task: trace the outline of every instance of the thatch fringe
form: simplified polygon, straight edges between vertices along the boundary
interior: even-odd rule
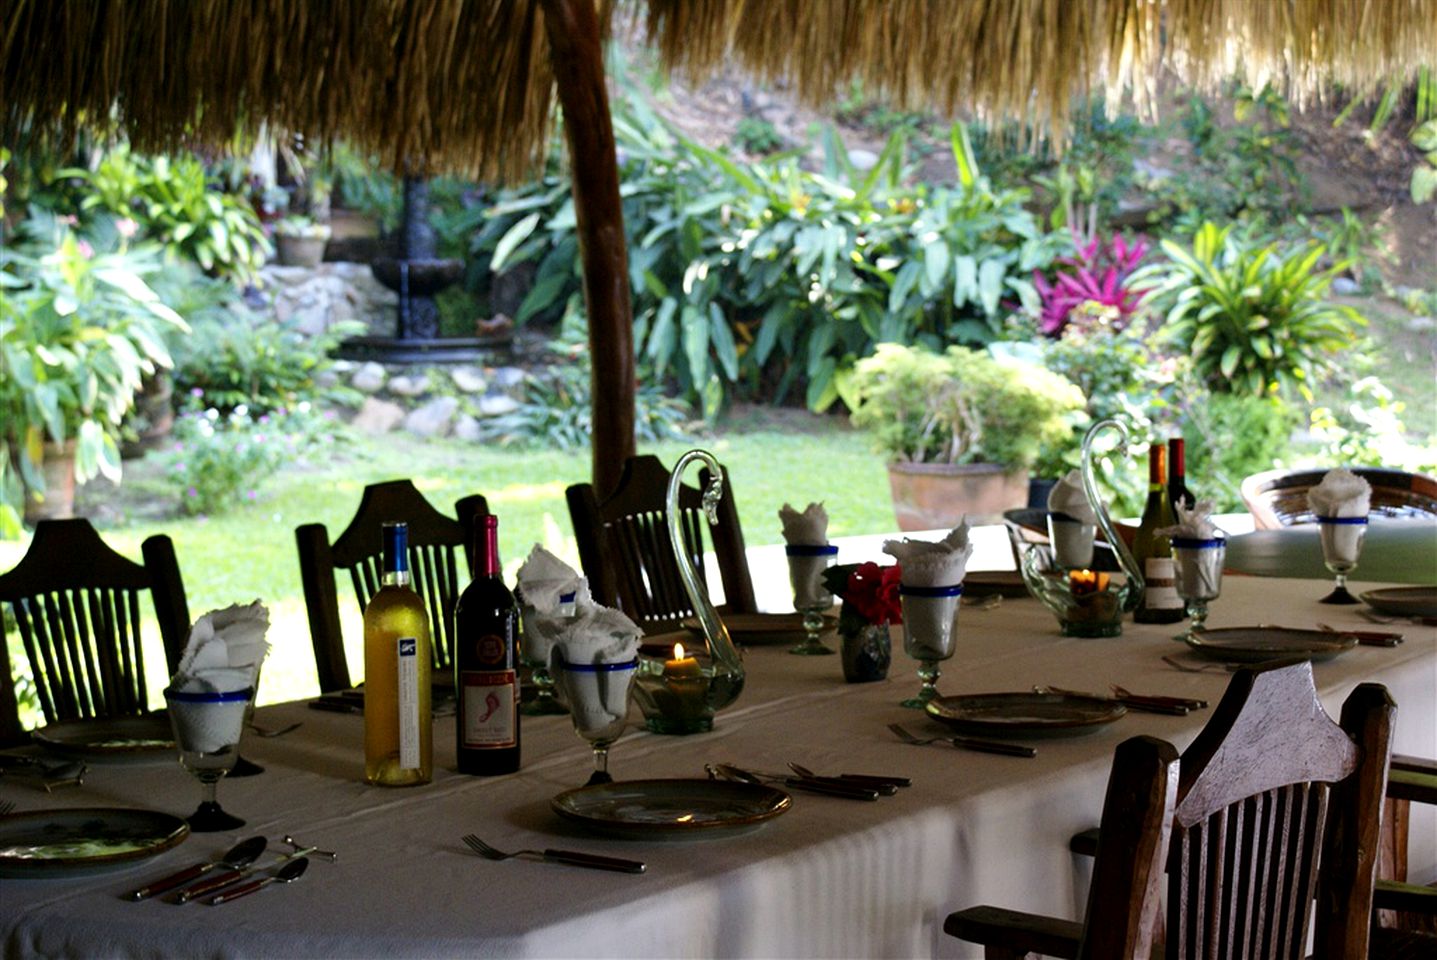
[[[124,133],[141,149],[242,140],[265,128],[296,131],[322,143],[341,136],[402,170],[456,172],[488,180],[522,177],[539,163],[553,125],[553,79],[541,0],[7,0],[0,15],[0,102],[7,145],[25,134]],[[1437,62],[1437,0],[630,0],[667,67],[698,78],[735,62],[768,81],[784,80],[809,102],[828,101],[854,79],[904,105],[1028,121],[1037,130],[1063,131],[1074,99],[1098,91],[1149,108],[1160,67],[1206,89],[1235,74],[1257,84],[1269,81],[1301,103],[1335,82],[1359,93]],[[594,0],[606,25],[614,0]]]

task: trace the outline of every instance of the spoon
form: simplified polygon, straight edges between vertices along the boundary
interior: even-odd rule
[[[196,864],[186,869],[163,877],[125,895],[126,899],[139,901],[183,885],[220,866],[236,871],[254,861],[264,850],[267,844],[267,837],[255,836],[240,842],[216,860]]]
[[[207,901],[207,905],[213,906],[229,902],[252,893],[272,883],[291,883],[303,875],[309,863],[307,857],[299,857],[287,861],[274,873],[261,879],[240,885],[218,894]]]

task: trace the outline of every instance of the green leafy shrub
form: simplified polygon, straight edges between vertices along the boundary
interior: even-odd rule
[[[739,121],[735,130],[734,143],[747,153],[760,155],[772,153],[783,147],[783,139],[772,123],[763,118],[746,116]]]
[[[1333,367],[1333,356],[1353,344],[1357,328],[1366,322],[1353,308],[1333,303],[1325,299],[1332,281],[1344,264],[1320,271],[1316,266],[1325,249],[1317,244],[1282,252],[1274,242],[1260,247],[1243,241],[1228,228],[1207,223],[1197,232],[1191,251],[1168,239],[1161,244],[1170,261],[1142,269],[1132,279],[1133,284],[1152,282],[1146,303],[1166,319],[1164,335],[1175,348],[1190,357],[1199,376],[1215,393],[1242,392],[1259,396],[1274,390],[1296,390],[1311,401],[1311,384]]]
[[[105,153],[94,170],[71,168],[57,172],[59,177],[78,178],[91,188],[80,205],[84,211],[101,210],[137,223],[141,237],[157,240],[175,255],[198,264],[208,273],[242,283],[251,283],[273,249],[255,212],[244,197],[210,188],[204,165],[195,156],[147,157],[131,153],[127,146],[119,146]]]

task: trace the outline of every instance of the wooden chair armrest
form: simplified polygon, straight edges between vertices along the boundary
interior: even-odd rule
[[[1394,754],[1391,759],[1390,769],[1394,771],[1406,771],[1429,774],[1437,776],[1437,759],[1407,755]]]
[[[950,914],[944,922],[944,932],[965,941],[985,945],[989,957],[1015,956],[1020,957],[1027,953],[1035,953],[1072,960],[1077,956],[1083,930],[1081,923],[984,905],[970,908]]]
[[[1437,769],[1429,770],[1408,767],[1398,768],[1394,762],[1390,770],[1386,794],[1389,798],[1429,804],[1437,804]]]
[[[1430,887],[1390,880],[1379,879],[1376,883],[1374,894],[1374,909],[1391,910],[1437,916],[1437,887]]]

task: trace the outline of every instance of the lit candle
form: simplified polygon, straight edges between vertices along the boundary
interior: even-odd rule
[[[1071,593],[1074,597],[1078,597],[1106,591],[1109,583],[1109,576],[1105,573],[1084,569],[1071,571],[1069,575]]]
[[[695,679],[701,677],[701,671],[697,660],[693,657],[685,656],[685,649],[682,643],[675,643],[673,651],[673,659],[665,660],[664,673],[667,679]]]

